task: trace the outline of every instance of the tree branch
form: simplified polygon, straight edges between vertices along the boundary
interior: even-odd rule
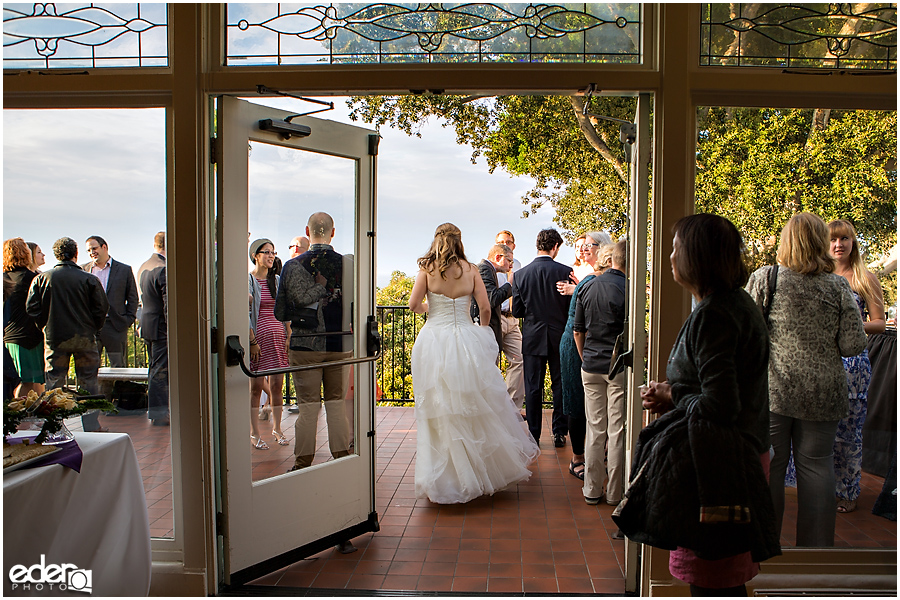
[[[628,180],[626,175],[624,162],[613,154],[609,147],[599,135],[590,122],[582,113],[584,105],[582,99],[576,96],[571,96],[570,100],[572,104],[574,113],[580,129],[591,146],[600,153],[603,158],[613,167],[622,181],[627,184]]]

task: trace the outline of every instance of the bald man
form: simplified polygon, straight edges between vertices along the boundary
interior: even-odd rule
[[[274,312],[278,321],[291,321],[289,361],[292,366],[316,364],[351,358],[352,352],[344,351],[345,339],[343,335],[344,302],[352,302],[352,289],[344,289],[344,257],[335,251],[331,245],[335,230],[332,217],[323,211],[310,216],[306,229],[310,244],[310,250],[284,263],[277,295]],[[307,468],[312,464],[316,448],[316,429],[323,391],[330,452],[335,459],[349,455],[350,433],[344,402],[350,369],[345,366],[327,366],[322,368],[295,373],[294,378],[299,412],[295,427],[295,463],[291,471]],[[317,335],[325,332],[335,332],[335,335]]]
[[[297,236],[292,239],[289,246],[290,258],[294,258],[302,254],[308,250],[310,246],[310,241],[307,237],[301,236]]]

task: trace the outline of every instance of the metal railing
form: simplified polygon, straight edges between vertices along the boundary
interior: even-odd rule
[[[376,320],[382,335],[382,353],[376,364],[377,400],[385,402],[396,403],[411,402],[412,396],[411,353],[414,342],[426,319],[425,315],[416,315],[405,305],[378,305],[376,309]],[[149,359],[146,347],[137,330],[137,324],[133,324],[129,330],[125,362],[125,367],[148,367]],[[292,378],[284,377],[284,397],[286,404],[296,399]],[[101,358],[101,366],[110,366],[105,352]]]
[[[416,315],[405,305],[378,306],[376,308],[376,317],[382,334],[382,355],[376,364],[376,396],[378,401],[394,403],[411,402],[413,397],[412,386],[411,353],[417,335],[426,321],[425,315]]]

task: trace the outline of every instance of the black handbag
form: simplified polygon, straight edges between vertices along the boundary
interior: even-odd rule
[[[774,298],[777,281],[779,266],[776,264],[769,270],[767,278],[767,284],[768,288],[767,301],[763,313],[766,322],[769,329],[771,330],[770,314],[772,303]]]
[[[293,326],[301,329],[312,330],[317,329],[319,323],[317,310],[309,308],[301,308],[296,310],[293,316],[292,321]]]

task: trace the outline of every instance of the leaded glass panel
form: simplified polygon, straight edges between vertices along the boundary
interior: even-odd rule
[[[641,4],[566,3],[562,4],[502,3],[392,3],[264,4],[228,3],[226,7],[226,65],[488,62],[641,63]]]
[[[730,66],[862,69],[877,69],[896,70],[897,44],[896,4],[882,3],[851,4],[846,3],[788,5],[757,3],[703,4],[701,15],[701,66]]]
[[[3,5],[3,58],[4,68],[29,69],[123,67],[165,67],[168,63],[167,5],[162,3],[102,4],[9,3]]]

